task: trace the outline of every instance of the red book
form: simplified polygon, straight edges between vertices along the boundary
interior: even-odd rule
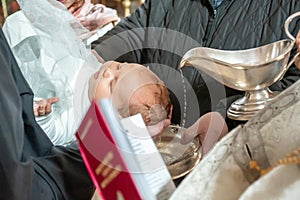
[[[80,151],[92,179],[100,195],[104,199],[118,199],[118,197],[122,196],[126,199],[142,199],[135,185],[131,175],[118,149],[111,133],[111,131],[100,110],[97,104],[93,102],[76,134],[79,144]]]
[[[136,116],[122,123],[116,111],[112,105],[110,100],[106,99],[98,103],[93,102],[90,107],[77,132],[76,137],[78,141],[81,154],[91,177],[102,199],[166,199],[171,195],[175,188],[170,175],[161,158],[158,152],[153,156],[151,151],[151,157],[143,156],[141,149],[146,148],[143,152],[156,148],[151,138],[147,140],[128,139],[128,129],[131,134],[134,130],[139,129],[139,133],[144,132],[139,128],[129,125],[132,120],[137,121],[143,118]],[[162,168],[155,171],[147,169],[142,170],[143,166],[149,166],[148,162],[163,164]],[[134,152],[134,146],[138,147],[139,153],[136,158]],[[124,130],[123,125],[129,126]],[[149,134],[145,126],[144,130]]]

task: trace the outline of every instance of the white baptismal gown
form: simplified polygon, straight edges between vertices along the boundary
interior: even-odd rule
[[[71,14],[56,1],[34,0],[35,4],[31,1],[20,2],[21,10],[9,16],[4,25],[3,30],[22,72],[33,91],[36,99],[42,98],[59,97],[59,102],[54,105],[50,115],[35,118],[47,134],[54,144],[66,145],[75,140],[75,133],[90,103],[88,99],[88,79],[101,65],[92,53],[90,49],[86,48],[77,35],[86,30],[76,22],[76,18]]]

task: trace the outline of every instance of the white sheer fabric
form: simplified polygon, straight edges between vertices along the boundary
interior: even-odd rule
[[[191,174],[188,175],[172,196],[171,199],[210,199],[208,200],[220,199],[224,200],[229,199],[295,199],[300,196],[300,167],[296,164],[286,165],[275,168],[269,173],[261,177],[257,171],[249,168],[249,163],[251,159],[256,160],[263,169],[273,166],[276,162],[294,150],[300,147],[300,83],[299,81],[285,91],[267,105],[263,110],[250,120],[243,126],[239,126],[232,131],[219,142],[207,155],[200,163]]]
[[[99,68],[100,64],[88,48],[82,42],[78,36],[88,32],[64,6],[55,0],[19,0],[21,10],[8,17],[3,28],[4,33],[15,56],[23,74],[34,92],[36,98],[47,98],[56,96],[59,97],[59,102],[54,105],[53,111],[50,115],[43,117],[37,117],[38,122],[55,144],[60,144],[65,145],[74,140],[75,140],[75,132],[89,104],[87,92],[88,77]]]

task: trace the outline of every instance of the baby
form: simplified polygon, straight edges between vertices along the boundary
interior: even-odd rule
[[[136,114],[140,112],[151,135],[154,136],[162,132],[165,128],[169,126],[171,122],[172,108],[167,88],[164,84],[152,71],[141,65],[130,63],[122,63],[111,61],[104,63],[100,68],[89,80],[88,93],[88,97],[90,101],[97,100],[97,101],[103,98],[111,98],[114,105],[117,109],[122,117],[128,117]],[[48,115],[51,111],[52,104],[57,102],[59,98],[51,98],[47,99],[44,99],[38,102],[39,104],[35,109],[35,113],[44,115]]]

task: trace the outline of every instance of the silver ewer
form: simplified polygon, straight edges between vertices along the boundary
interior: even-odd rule
[[[287,18],[285,22],[285,32],[290,39],[285,39],[268,44],[260,47],[242,50],[222,50],[204,47],[200,47],[194,48],[185,53],[181,61],[179,68],[189,65],[197,68],[206,73],[221,83],[236,90],[245,91],[245,95],[241,98],[232,103],[227,112],[228,117],[235,120],[248,120],[264,107],[268,101],[272,100],[277,94],[271,91],[270,91],[268,87],[283,77],[288,68],[292,65],[299,53],[296,54],[290,62],[289,61],[290,53],[294,46],[295,38],[288,32],[289,25],[293,18],[300,16],[300,12],[297,12]]]

